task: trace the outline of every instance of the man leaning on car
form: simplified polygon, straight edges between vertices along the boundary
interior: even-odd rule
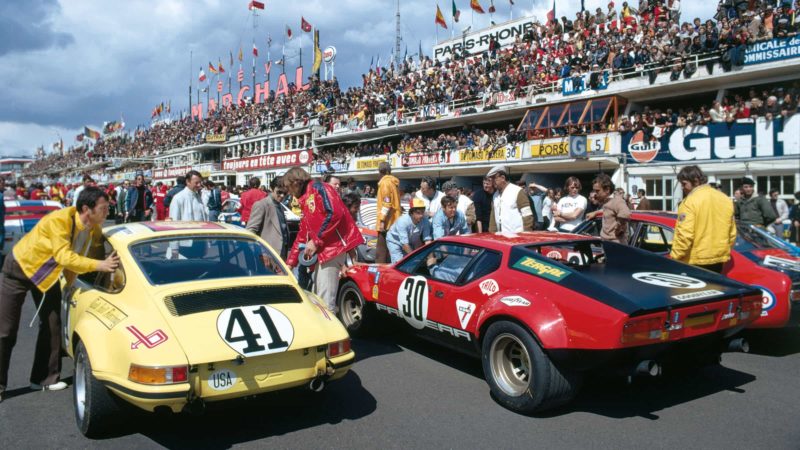
[[[103,240],[101,228],[109,211],[108,195],[98,187],[90,186],[83,189],[77,199],[76,205],[52,212],[39,221],[37,225],[17,243],[5,260],[2,270],[4,276],[0,293],[0,402],[8,383],[8,373],[11,354],[16,341],[22,306],[29,291],[39,309],[39,329],[29,387],[35,390],[61,390],[68,386],[60,380],[61,356],[60,310],[62,294],[58,281],[63,271],[69,283],[78,274],[96,271],[113,272],[119,266],[119,258],[114,252],[104,260],[89,258],[86,254],[103,255]]]

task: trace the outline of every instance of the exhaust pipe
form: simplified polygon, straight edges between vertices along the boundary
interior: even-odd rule
[[[650,360],[644,360],[639,363],[636,367],[634,371],[635,375],[646,375],[654,377],[661,375],[661,367],[656,361]]]
[[[326,384],[324,378],[322,377],[317,377],[313,379],[312,379],[308,386],[309,389],[313,392],[320,392],[324,389]]]
[[[184,406],[184,411],[192,415],[197,416],[203,415],[206,409],[206,405],[204,401],[199,397],[195,397],[189,402]]]
[[[749,344],[745,338],[739,338],[731,340],[728,344],[727,351],[732,352],[736,352],[749,353]]]

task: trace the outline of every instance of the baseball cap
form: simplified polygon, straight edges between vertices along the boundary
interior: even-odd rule
[[[421,199],[415,197],[410,200],[410,206],[409,204],[410,209],[420,208],[424,209],[426,207],[425,202]]]

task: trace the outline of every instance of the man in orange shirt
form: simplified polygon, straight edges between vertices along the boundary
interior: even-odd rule
[[[391,164],[385,161],[380,163],[378,169],[381,177],[378,183],[376,208],[377,210],[377,220],[376,225],[378,236],[376,250],[376,263],[390,263],[390,257],[386,241],[386,233],[401,215],[399,181],[395,176],[391,175]]]

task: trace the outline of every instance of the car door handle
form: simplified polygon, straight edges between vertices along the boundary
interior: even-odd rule
[[[444,293],[443,291],[439,291],[437,290],[434,295],[438,298],[442,298],[444,297]]]

